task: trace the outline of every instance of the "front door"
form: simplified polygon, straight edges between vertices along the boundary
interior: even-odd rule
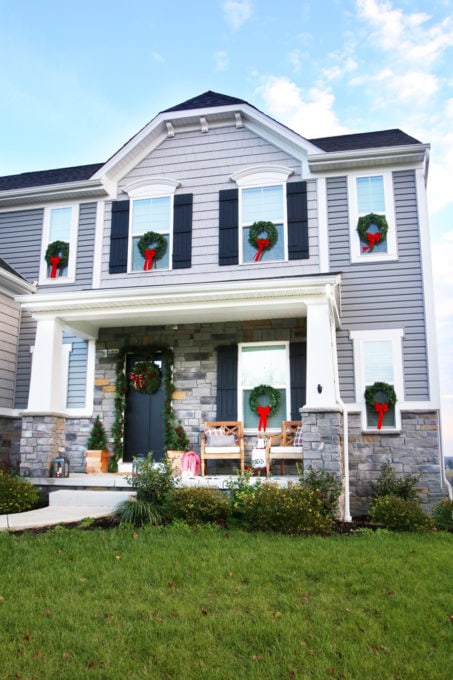
[[[128,391],[126,395],[126,404],[124,434],[124,445],[123,460],[129,462],[138,456],[145,456],[149,453],[153,452],[153,460],[159,461],[164,459],[164,429],[163,414],[165,398],[164,378],[159,388],[154,394],[148,394],[137,391],[130,383],[128,378]],[[149,358],[135,354],[126,356],[126,374],[128,377],[136,361],[150,360]],[[164,365],[161,358],[157,357],[152,359],[161,369],[164,374]]]

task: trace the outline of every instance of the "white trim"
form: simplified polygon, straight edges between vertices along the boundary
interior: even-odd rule
[[[80,207],[78,203],[60,203],[44,207],[43,224],[40,261],[39,282],[39,286],[52,285],[61,285],[70,284],[75,282],[76,266],[78,239],[79,211]],[[67,276],[63,277],[62,276],[52,279],[47,276],[47,263],[45,259],[45,254],[50,241],[50,226],[51,214],[53,210],[63,209],[71,208],[71,217],[69,241],[69,250],[68,271]]]
[[[73,348],[72,343],[67,343],[63,342],[62,349],[62,365],[61,372],[62,388],[64,397],[65,411],[67,407],[68,389],[69,369],[70,352],[71,353]]]
[[[97,201],[96,214],[95,235],[93,261],[92,284],[93,289],[97,289],[101,287],[102,271],[102,258],[103,250],[104,230],[105,208],[105,201]]]
[[[326,178],[322,177],[316,179],[317,193],[317,209],[318,233],[319,270],[325,274],[330,271],[329,252],[329,238],[328,225],[327,202],[327,195]]]
[[[437,347],[436,320],[434,298],[434,291],[431,252],[431,243],[429,231],[429,221],[426,196],[424,171],[416,169],[416,185],[420,241],[420,251],[422,264],[424,297],[425,327],[427,345],[429,390],[430,402],[436,404],[436,408],[440,409],[440,395],[439,368]]]
[[[404,384],[402,340],[405,332],[400,328],[393,329],[357,330],[350,331],[350,338],[353,342],[353,350],[356,398],[356,405],[347,405],[351,410],[357,405],[361,410],[362,430],[369,432],[377,432],[377,429],[369,427],[366,418],[366,404],[364,394],[366,388],[364,370],[365,365],[363,347],[365,342],[376,341],[388,341],[392,343],[393,371],[393,384],[398,400],[395,406],[395,426],[391,428],[387,427],[381,429],[378,433],[390,432],[394,433],[401,430],[401,409],[404,402]]]
[[[179,181],[165,177],[159,177],[155,176],[140,180],[124,186],[122,189],[132,199],[157,197],[171,195],[175,193],[177,188],[182,185]]]
[[[387,170],[382,171],[365,171],[348,175],[348,194],[349,214],[350,236],[350,245],[351,263],[361,263],[391,261],[398,259],[397,248],[396,227],[396,223],[394,207],[393,178],[392,173]],[[360,241],[357,231],[357,225],[358,219],[361,215],[358,210],[357,185],[357,179],[363,177],[383,177],[384,196],[385,206],[385,216],[389,227],[386,239],[387,247],[387,252],[371,253],[362,254]]]
[[[229,178],[236,183],[238,187],[244,187],[251,188],[275,185],[278,184],[284,184],[295,171],[288,167],[271,164],[267,165],[263,165],[256,166],[250,166],[233,173]]]

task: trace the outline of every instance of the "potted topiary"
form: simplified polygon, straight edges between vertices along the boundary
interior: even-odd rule
[[[108,444],[105,429],[98,414],[93,424],[90,435],[87,442],[86,461],[85,469],[86,473],[104,473],[108,472],[109,458]]]

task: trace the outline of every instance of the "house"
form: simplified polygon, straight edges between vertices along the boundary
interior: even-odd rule
[[[198,450],[205,420],[242,420],[249,453],[258,433],[258,420],[250,405],[250,393],[258,386],[268,386],[275,403],[266,423],[268,433],[279,431],[282,419],[302,419],[304,464],[341,473],[345,487],[345,515],[364,512],[370,483],[389,459],[400,473],[421,473],[424,502],[431,503],[445,495],[440,436],[439,397],[426,192],[429,147],[398,129],[307,140],[243,100],[209,91],[158,114],[104,163],[0,177],[0,254],[11,281],[8,306],[21,305],[16,368],[1,384],[1,429],[20,436],[20,471],[31,476],[47,475],[52,457],[65,452],[73,470],[83,471],[87,435],[96,414],[102,416],[116,456],[128,460],[151,449],[158,459],[167,447],[171,413],[182,423],[194,449]]]

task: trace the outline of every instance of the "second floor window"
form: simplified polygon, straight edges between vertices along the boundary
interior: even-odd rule
[[[75,261],[77,234],[78,209],[73,206],[59,206],[46,209],[44,215],[42,253],[42,264],[40,276],[40,283],[52,283],[73,281],[75,272]]]
[[[171,246],[172,220],[172,196],[141,198],[132,201],[131,220],[131,248],[130,271],[141,271],[148,269],[169,269]]]
[[[243,188],[241,193],[242,257],[243,262],[278,260],[285,260],[285,194],[283,185]],[[259,223],[269,225],[260,232]]]

